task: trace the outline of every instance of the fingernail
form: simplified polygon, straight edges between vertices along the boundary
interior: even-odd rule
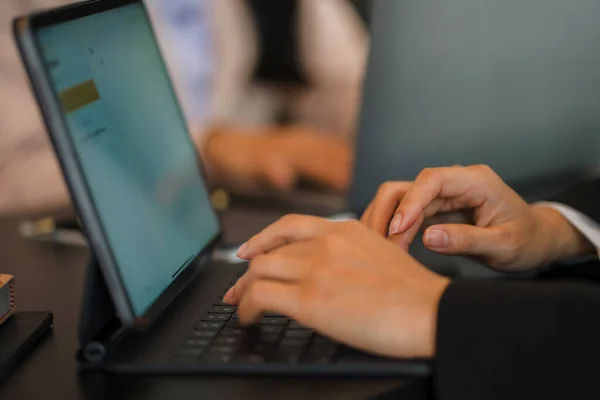
[[[237,252],[237,257],[242,258],[243,258],[245,252],[248,246],[248,242],[246,242],[240,246]]]
[[[232,286],[227,292],[223,298],[223,301],[228,304],[232,304],[235,300],[234,296],[235,292],[235,286]]]
[[[400,227],[402,222],[402,215],[400,214],[396,214],[393,218],[391,222],[390,222],[388,235],[395,235],[401,233],[400,231]]]
[[[424,242],[426,246],[436,248],[444,248],[448,246],[448,235],[445,231],[441,230],[430,229],[425,232]]]

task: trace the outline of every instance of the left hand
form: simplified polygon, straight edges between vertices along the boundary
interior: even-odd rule
[[[301,216],[286,216],[249,240],[237,254],[242,258],[251,260],[248,271],[225,296],[224,301],[238,306],[240,321],[245,324],[256,323],[266,311],[284,314],[321,333],[348,345],[369,352],[390,357],[430,357],[434,356],[438,302],[450,281],[428,270],[404,251],[357,222],[334,222],[315,217]]]
[[[441,217],[448,212],[469,212],[472,216],[473,222],[447,223],[442,220],[424,231],[423,240],[426,247],[441,254],[470,256],[481,260],[494,269],[505,272],[532,270],[554,261],[594,252],[594,247],[574,226],[557,211],[547,207],[528,204],[492,170],[484,165],[463,167],[459,166],[424,169],[414,182],[390,182],[383,184],[360,221],[405,249],[415,238],[426,217]]]

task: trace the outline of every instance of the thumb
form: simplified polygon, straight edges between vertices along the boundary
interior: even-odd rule
[[[436,252],[449,255],[461,255],[489,257],[493,256],[499,247],[498,234],[496,230],[492,228],[485,228],[462,224],[444,224],[429,227],[424,233],[423,242],[427,248]]]

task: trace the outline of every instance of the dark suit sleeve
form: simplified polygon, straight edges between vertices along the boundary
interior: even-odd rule
[[[545,399],[600,398],[600,287],[593,283],[557,282],[459,281],[450,285],[440,301],[437,335],[437,354],[434,366],[436,398],[443,400],[530,399]]]
[[[551,199],[553,201],[567,205],[577,210],[600,223],[600,179],[597,179],[580,183],[568,189]]]

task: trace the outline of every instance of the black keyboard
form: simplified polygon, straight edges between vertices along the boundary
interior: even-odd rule
[[[190,331],[172,361],[177,364],[208,363],[214,364],[245,363],[255,364],[268,362],[285,363],[329,364],[338,361],[339,357],[366,359],[375,358],[341,345],[284,316],[276,314],[265,314],[258,324],[248,327],[241,326],[236,312],[236,307],[225,304],[222,300],[225,289],[209,309],[205,311]]]

